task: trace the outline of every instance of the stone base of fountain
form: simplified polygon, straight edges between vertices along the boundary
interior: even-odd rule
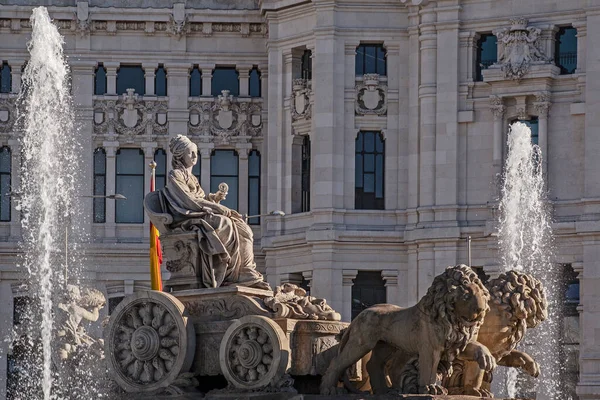
[[[188,394],[177,396],[154,397],[154,400],[194,400],[198,399],[211,400],[222,400],[226,399],[247,400],[393,400],[401,399],[406,400],[531,400],[529,399],[505,399],[473,396],[453,395],[428,395],[424,394],[418,395],[367,395],[351,394],[329,395],[296,394],[290,393],[246,393],[242,394],[220,393],[214,394],[188,393]]]

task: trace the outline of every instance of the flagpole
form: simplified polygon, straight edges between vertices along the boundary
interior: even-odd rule
[[[150,224],[150,267],[151,285],[151,289],[154,290],[162,291],[162,281],[160,267],[160,263],[158,260],[158,250],[157,246],[158,238],[157,239],[158,233],[151,221]],[[149,165],[151,170],[150,179],[150,192],[155,191],[155,170],[157,165],[155,161],[151,161]]]

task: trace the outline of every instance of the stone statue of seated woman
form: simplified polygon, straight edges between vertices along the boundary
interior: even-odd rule
[[[151,220],[159,231],[167,260],[167,268],[176,278],[185,270],[188,274],[193,274],[198,287],[214,288],[234,284],[270,290],[270,286],[263,280],[263,276],[256,270],[253,249],[253,232],[240,213],[219,203],[225,198],[228,189],[226,184],[221,184],[218,193],[206,195],[191,170],[198,160],[197,146],[185,136],[179,135],[170,141],[170,150],[172,154],[172,169],[168,175],[166,185],[162,190],[148,194],[143,202]]]

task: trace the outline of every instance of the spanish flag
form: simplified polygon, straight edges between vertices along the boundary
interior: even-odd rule
[[[150,222],[150,264],[151,286],[152,290],[162,291],[163,289],[161,273],[162,253],[159,236],[160,236],[158,231],[154,225]],[[155,172],[156,162],[150,163],[151,171],[150,192],[155,191]]]

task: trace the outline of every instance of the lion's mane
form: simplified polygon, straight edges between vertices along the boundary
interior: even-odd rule
[[[548,304],[542,283],[531,275],[516,271],[511,270],[492,280],[486,285],[491,295],[491,304],[503,311],[510,322],[510,326],[513,334],[507,343],[510,347],[507,351],[512,351],[523,338],[528,328],[534,328],[547,318],[548,314],[547,309]]]
[[[457,318],[454,312],[454,308],[457,298],[463,294],[468,285],[476,284],[489,302],[490,297],[487,289],[472,269],[464,264],[448,267],[444,273],[436,277],[425,295],[417,306],[422,312],[428,315],[433,323],[442,327],[446,336],[445,348],[440,360],[451,363],[458,354],[464,350],[469,342],[476,336],[483,321],[483,317],[474,324],[468,324]]]

